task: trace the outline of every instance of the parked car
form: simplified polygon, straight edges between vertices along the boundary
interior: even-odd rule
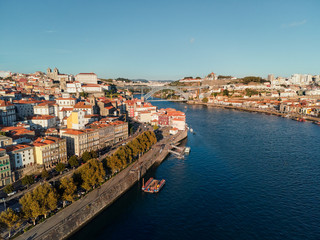
[[[7,194],[8,197],[10,197],[14,195],[15,193],[16,195],[16,191],[14,191],[12,192]]]

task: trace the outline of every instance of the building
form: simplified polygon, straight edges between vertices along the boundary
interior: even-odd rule
[[[112,124],[114,127],[114,142],[116,143],[125,139],[128,138],[128,122],[118,121],[117,121],[109,123]]]
[[[0,147],[9,146],[7,145],[12,145],[13,143],[12,138],[10,137],[5,136],[1,135],[0,136]]]
[[[82,90],[85,92],[89,93],[102,92],[102,87],[100,85],[96,84],[83,84],[82,86]]]
[[[7,154],[5,149],[0,148],[0,172],[1,176],[0,181],[0,187],[5,186],[12,183],[13,180],[12,177],[11,167],[9,155]]]
[[[0,77],[2,78],[6,78],[11,76],[12,75],[11,72],[7,71],[0,71]]]
[[[18,101],[14,101],[14,103],[16,110],[17,118],[21,119],[25,119],[26,117],[33,116],[34,114],[34,106],[36,106],[39,102],[40,101],[32,100],[20,100]]]
[[[80,73],[75,76],[75,80],[81,83],[92,84],[97,84],[98,81],[97,76],[95,73]]]
[[[60,136],[65,139],[66,139],[67,144],[68,156],[70,156],[75,155],[80,157],[85,151],[97,150],[99,147],[99,132],[96,130],[90,129],[80,130],[68,129],[64,129],[60,131]]]
[[[115,129],[114,125],[112,125],[108,123],[95,122],[90,125],[90,128],[95,129],[98,131],[99,135],[99,149],[101,149],[103,148],[111,145],[114,144],[115,140],[115,135],[114,131]]]
[[[51,128],[56,126],[56,118],[55,116],[47,115],[39,115],[37,116],[29,117],[29,120],[28,120],[30,124],[32,129],[46,129]]]
[[[66,140],[61,138],[50,136],[45,136],[47,137],[42,137],[35,140],[32,145],[34,146],[35,157],[35,161],[37,164],[46,168],[51,168],[55,166],[56,164],[60,162],[67,163],[67,149]]]
[[[51,104],[49,103],[44,102],[39,104],[35,106],[34,107],[34,115],[50,115],[54,116],[55,114],[55,109],[54,104]]]
[[[7,145],[6,150],[9,156],[10,156],[11,168],[12,170],[16,170],[21,168],[25,168],[31,166],[33,166],[35,162],[34,155],[34,150],[33,146],[22,144],[17,144],[19,145],[8,146]]]
[[[72,111],[70,116],[67,119],[67,128],[70,129],[75,129],[80,130],[85,128],[86,121],[85,116],[85,111],[80,110],[74,111],[76,110]]]
[[[3,101],[5,100],[0,100],[0,125],[9,126],[13,125],[13,124],[16,120],[16,112],[14,104],[10,103],[12,102]]]
[[[53,72],[49,67],[47,70],[47,77],[57,81],[64,82],[68,81],[69,80],[69,76],[65,74],[60,74],[58,69],[56,68],[54,68]]]
[[[68,97],[61,97],[56,99],[56,102],[59,106],[59,110],[61,110],[63,108],[73,108],[73,107],[76,103],[76,98]]]

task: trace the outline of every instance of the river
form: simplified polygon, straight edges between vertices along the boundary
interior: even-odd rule
[[[204,106],[189,106],[185,110],[185,104],[169,102],[153,102],[160,107],[172,107],[186,112],[187,122],[194,130],[195,134],[189,133],[189,137],[183,144],[191,147],[191,153],[183,160],[170,156],[159,166],[153,167],[147,174],[146,178],[151,176],[159,179],[166,178],[166,184],[159,194],[150,194],[140,191],[141,183],[137,184],[112,205],[74,235],[70,239],[183,239],[213,239],[218,240],[241,239],[245,240],[256,239],[320,239],[320,149],[320,127],[310,123],[302,123],[274,116],[250,113],[233,110],[212,108]]]

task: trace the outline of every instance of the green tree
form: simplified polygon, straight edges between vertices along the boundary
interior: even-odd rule
[[[1,221],[8,230],[9,232],[9,239],[11,236],[11,231],[17,227],[19,227],[20,223],[20,218],[11,208],[7,208],[6,210],[1,212],[0,217],[0,223]]]
[[[24,176],[21,180],[21,182],[23,185],[28,187],[33,184],[35,180],[34,181],[34,176],[32,175],[28,175]]]
[[[69,177],[71,178],[62,178],[60,181],[60,189],[62,190],[61,199],[63,200],[63,204],[65,207],[65,202],[68,201],[69,201],[73,202],[75,198],[75,193],[77,189],[77,188],[74,182],[73,178]]]
[[[3,190],[6,194],[8,194],[14,191],[13,185],[11,184],[10,184],[6,186]]]
[[[91,150],[93,151],[90,151],[91,158],[98,158],[98,155],[96,151],[95,150]]]
[[[92,159],[92,157],[90,153],[91,152],[85,151],[82,155],[82,160],[85,162],[89,161],[88,160]]]
[[[206,97],[202,99],[203,104],[204,103],[207,103],[208,102],[208,98]]]
[[[156,130],[159,128],[157,124],[153,126],[153,129]]]
[[[56,169],[57,172],[60,172],[61,175],[62,173],[65,169],[65,164],[60,162],[60,163],[57,164],[55,169]]]
[[[41,171],[41,176],[43,180],[47,180],[49,178],[49,174],[47,170],[45,169],[43,169],[42,173]]]
[[[82,91],[80,94],[81,97],[87,98],[89,94],[86,92]]]
[[[79,169],[79,172],[81,176],[82,181],[83,181],[81,186],[86,190],[88,191],[94,187],[98,184],[104,182],[105,172],[103,168],[103,164],[99,161],[96,159],[91,159]]]
[[[229,92],[226,88],[224,91],[223,89],[223,96],[229,96]]]
[[[74,168],[78,166],[79,164],[77,157],[74,155],[70,157],[68,161],[69,165]]]

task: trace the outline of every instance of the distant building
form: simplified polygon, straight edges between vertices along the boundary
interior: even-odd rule
[[[76,81],[81,82],[79,83],[93,84],[97,84],[97,75],[94,73],[80,73],[75,76]]]
[[[11,76],[11,72],[7,71],[0,71],[0,77],[5,78]]]
[[[271,83],[273,83],[274,79],[275,79],[273,74],[269,74],[268,77],[268,81]]]
[[[52,73],[52,71],[49,67],[47,70],[47,77],[57,81],[63,82],[65,85],[65,82],[69,80],[69,76],[65,74],[60,74],[58,69],[56,68],[55,67]]]
[[[9,126],[13,125],[13,124],[16,120],[16,112],[14,104],[10,103],[12,102],[8,102],[1,100],[0,101],[0,125]]]
[[[10,137],[5,136],[1,135],[0,136],[0,147],[9,146],[7,145],[12,145],[13,143],[12,138]]]

